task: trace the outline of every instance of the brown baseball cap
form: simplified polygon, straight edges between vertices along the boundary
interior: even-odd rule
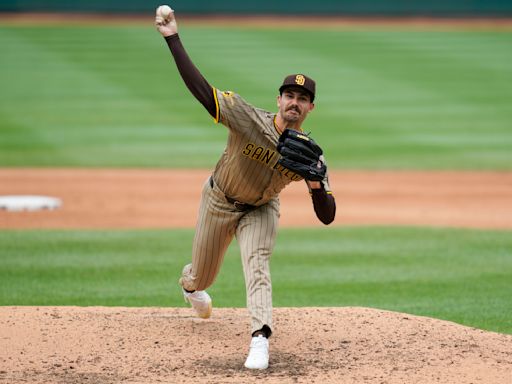
[[[316,85],[314,80],[303,74],[293,74],[285,77],[283,82],[279,89],[280,95],[285,88],[292,87],[297,87],[302,88],[310,94],[311,98],[311,102],[313,102],[315,95],[315,91]]]

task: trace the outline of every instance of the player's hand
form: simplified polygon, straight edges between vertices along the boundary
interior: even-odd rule
[[[164,6],[160,6],[156,9],[155,24],[158,31],[165,37],[173,35],[178,33],[178,27],[175,19],[174,12],[171,8],[171,12],[166,12]]]

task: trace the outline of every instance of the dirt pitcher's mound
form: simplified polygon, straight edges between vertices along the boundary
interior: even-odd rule
[[[275,308],[275,333],[271,340],[271,364],[268,370],[261,372],[248,371],[243,366],[249,343],[247,314],[246,309],[216,308],[210,320],[195,319],[190,308],[26,307],[0,307],[0,383],[157,383],[254,383],[458,383],[510,383],[512,371],[512,336],[483,331],[440,320],[365,308]]]

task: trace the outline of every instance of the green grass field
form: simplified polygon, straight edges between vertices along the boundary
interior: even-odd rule
[[[512,238],[508,232],[409,228],[331,228],[302,230],[282,229],[271,261],[275,306],[367,306],[441,318],[489,330],[512,333],[512,280]],[[142,306],[185,306],[177,282],[183,265],[189,260],[193,230],[172,231],[2,231],[0,237],[3,251],[0,257],[0,305],[71,305]],[[243,276],[236,243],[230,247],[218,279],[210,291],[217,307],[243,307],[245,303]]]
[[[286,73],[305,72],[318,81],[317,107],[305,126],[326,150],[329,167],[341,169],[401,169],[512,170],[512,31],[440,31],[392,29],[288,30],[197,27],[181,26],[182,38],[190,54],[207,79],[218,88],[237,91],[253,104],[274,111],[276,90]],[[165,43],[152,26],[113,26],[50,27],[0,26],[0,167],[212,167],[223,149],[227,134],[223,127],[217,126],[187,91],[176,70]],[[310,230],[281,229],[272,263],[274,306],[368,306],[442,318],[489,330],[512,333],[512,239],[511,232],[409,228],[327,228]],[[176,281],[191,252],[192,230],[170,231],[0,231],[0,305],[77,305],[184,306]],[[242,272],[236,246],[231,246],[217,283],[210,290],[217,306],[245,306]]]
[[[234,90],[256,105],[274,111],[278,86],[286,74],[303,71],[318,81],[317,107],[305,126],[326,149],[330,166],[337,168],[376,169],[512,169],[512,31],[450,31],[368,29],[317,30],[192,27],[185,23],[180,30],[185,45],[194,61],[212,85],[225,90]],[[110,26],[50,27],[0,26],[2,57],[0,61],[0,166],[30,166],[211,167],[225,144],[226,130],[214,122],[188,92],[179,77],[165,42],[148,22],[148,26]]]

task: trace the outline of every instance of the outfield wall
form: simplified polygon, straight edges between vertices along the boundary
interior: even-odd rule
[[[249,2],[237,0],[223,0],[219,1],[203,0],[161,0],[157,1],[137,0],[1,0],[0,5],[0,11],[17,12],[83,12],[152,13],[156,5],[168,3],[181,13],[202,14],[212,14],[216,13],[233,14],[302,14],[328,15],[337,14],[351,16],[370,16],[375,15],[402,16],[469,16],[508,17],[512,16],[512,0],[393,0],[318,0],[313,2],[309,0],[280,1],[272,0],[260,0],[256,2]]]

